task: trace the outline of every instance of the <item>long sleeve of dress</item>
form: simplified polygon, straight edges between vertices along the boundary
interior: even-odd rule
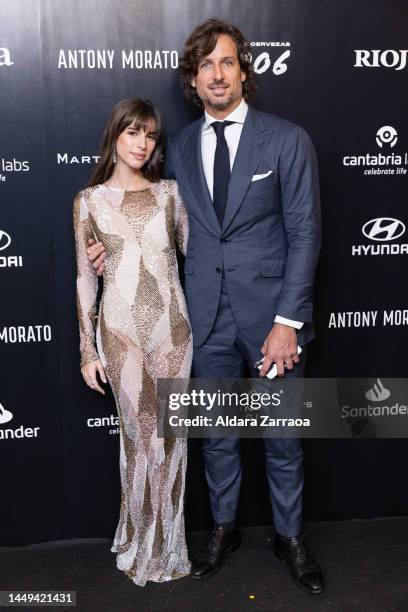
[[[75,198],[73,210],[73,217],[75,237],[77,266],[77,280],[76,287],[77,307],[79,323],[80,339],[81,367],[99,358],[95,344],[95,327],[97,311],[97,296],[98,286],[97,275],[90,262],[86,252],[88,238],[94,238],[86,200],[81,191]]]
[[[175,183],[175,209],[176,241],[178,247],[185,257],[186,254],[189,233],[188,214],[178,189],[177,183]]]

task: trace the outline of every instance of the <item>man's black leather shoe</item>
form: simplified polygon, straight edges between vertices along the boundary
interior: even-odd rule
[[[191,578],[198,580],[213,575],[221,568],[223,560],[227,553],[234,551],[240,546],[241,540],[240,531],[236,525],[231,528],[227,528],[221,524],[215,526],[209,535],[208,542],[198,555],[192,562],[191,573]]]
[[[307,553],[302,536],[292,537],[288,538],[278,535],[277,534],[274,545],[274,550],[276,557],[289,566],[294,582],[301,588],[307,592],[315,594],[323,592],[324,588],[324,580],[320,569],[314,560]]]

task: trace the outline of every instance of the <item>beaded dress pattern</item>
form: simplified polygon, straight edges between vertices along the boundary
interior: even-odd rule
[[[77,302],[80,332],[81,366],[100,358],[115,397],[120,425],[120,456],[121,502],[119,521],[111,550],[117,553],[117,566],[141,587],[149,580],[161,582],[187,575],[190,569],[186,545],[183,510],[187,453],[187,440],[157,438],[157,419],[158,415],[157,378],[189,378],[192,357],[192,336],[184,296],[179,279],[175,245],[185,254],[188,235],[188,218],[175,181],[163,180],[141,191],[126,191],[99,185],[82,190],[74,201],[74,223],[77,259]],[[97,276],[87,257],[86,250],[88,238],[95,238],[105,245],[106,255],[102,295],[99,310],[97,304]]]

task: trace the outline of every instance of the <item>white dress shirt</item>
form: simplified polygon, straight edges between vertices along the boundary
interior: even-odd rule
[[[212,123],[219,120],[212,116],[205,110],[205,119],[202,126],[201,137],[201,149],[203,168],[209,192],[213,200],[213,183],[214,161],[217,139],[216,133],[211,126]],[[229,151],[230,165],[231,171],[233,166],[239,143],[243,126],[248,110],[248,104],[242,99],[238,107],[227,116],[223,121],[233,121],[233,124],[226,126],[224,133]],[[276,314],[275,321],[276,322],[299,329],[303,326],[303,322],[294,321]]]

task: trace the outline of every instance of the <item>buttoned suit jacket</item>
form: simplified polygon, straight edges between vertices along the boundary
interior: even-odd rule
[[[194,121],[169,140],[166,151],[165,176],[176,179],[189,216],[189,235],[184,267],[186,298],[193,331],[194,346],[199,347],[206,341],[214,322],[220,298],[222,278],[225,277],[232,311],[241,334],[253,345],[260,347],[273,325],[276,314],[305,323],[298,333],[298,343],[303,346],[314,337],[312,318],[313,310],[313,282],[320,248],[321,234],[318,170],[314,148],[309,135],[297,125],[249,106],[231,174],[223,227],[219,224],[205,178],[201,153],[201,134],[204,117]]]

